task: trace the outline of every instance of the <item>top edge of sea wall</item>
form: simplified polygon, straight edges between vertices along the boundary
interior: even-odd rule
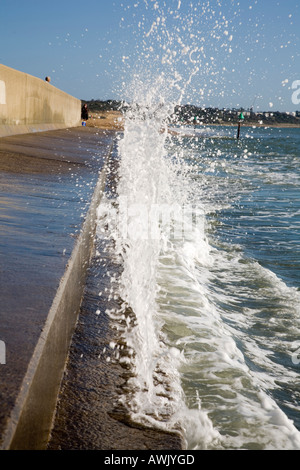
[[[19,134],[28,133],[73,127],[80,125],[81,113],[81,101],[53,86],[47,81],[16,70],[0,64],[0,137]]]

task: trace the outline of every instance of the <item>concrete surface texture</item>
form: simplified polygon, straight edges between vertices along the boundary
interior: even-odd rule
[[[65,373],[59,397],[56,415],[48,446],[48,450],[148,450],[180,450],[184,448],[184,443],[179,433],[167,432],[135,423],[131,420],[125,407],[120,404],[120,396],[126,396],[127,382],[132,373],[126,363],[115,357],[112,345],[122,346],[122,357],[128,353],[120,334],[118,321],[115,326],[107,312],[113,310],[118,310],[122,304],[116,284],[112,292],[111,277],[118,278],[122,270],[121,262],[113,256],[114,250],[112,241],[97,238],[91,261],[77,325],[72,339]],[[129,311],[124,314],[133,315]]]
[[[119,450],[184,450],[184,441],[180,432],[167,432],[154,427],[144,426],[132,420],[126,407],[120,403],[120,398],[130,401],[132,397],[128,391],[128,382],[132,377],[133,372],[124,359],[132,354],[131,347],[126,345],[121,327],[137,320],[131,308],[122,309],[124,304],[119,291],[119,281],[123,268],[122,259],[115,255],[114,242],[101,224],[101,229],[97,228],[94,246],[76,328],[72,338],[65,370],[58,399],[56,413],[47,449],[52,450],[100,450],[104,451]],[[117,202],[118,195],[119,159],[117,141],[105,162],[107,166],[104,201]],[[126,319],[112,318],[109,312],[121,310]]]
[[[81,101],[54,87],[48,81],[40,79],[0,64],[0,137],[17,134],[51,130],[79,126],[81,117]]]
[[[43,448],[46,444],[50,425],[71,336],[77,317],[93,242],[93,233],[95,226],[95,213],[102,194],[105,162],[115,136],[114,132],[84,127],[8,137],[0,139],[0,336],[3,359],[0,364],[0,449]]]

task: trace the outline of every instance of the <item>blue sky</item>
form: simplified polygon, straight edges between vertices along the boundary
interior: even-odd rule
[[[155,76],[163,77],[177,100],[183,88],[182,103],[192,103],[199,106],[240,107],[249,108],[252,104],[256,110],[269,110],[294,111],[300,109],[300,105],[292,102],[292,83],[300,79],[300,1],[294,0],[118,0],[52,0],[48,3],[37,0],[0,0],[0,63],[43,79],[49,74],[53,85],[80,99],[130,99],[132,77],[137,76],[143,81],[150,83]]]

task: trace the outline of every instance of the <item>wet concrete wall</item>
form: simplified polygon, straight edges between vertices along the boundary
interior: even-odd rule
[[[11,135],[67,128],[80,125],[81,111],[81,101],[54,87],[48,82],[0,64],[0,137]]]

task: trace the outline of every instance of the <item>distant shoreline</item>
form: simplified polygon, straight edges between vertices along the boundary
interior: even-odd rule
[[[112,111],[95,112],[91,112],[88,120],[86,125],[89,127],[95,127],[100,129],[121,131],[124,130],[124,115],[120,111],[110,110]],[[241,122],[241,127],[264,128],[300,128],[300,124],[276,123],[269,123],[247,122]],[[203,128],[215,126],[230,127],[237,127],[239,122],[226,122],[222,121],[224,122],[219,122],[198,124],[196,128]],[[192,123],[183,122],[181,127],[193,127]]]
[[[241,123],[242,128],[243,127],[251,127],[268,128],[272,127],[277,128],[300,128],[300,124],[295,124],[275,123],[270,124],[268,123],[264,123],[248,122],[245,122]],[[236,123],[230,123],[222,122],[220,123],[207,123],[203,124],[203,127],[214,126],[238,127],[238,122]]]
[[[201,127],[212,126],[238,126],[239,111],[235,110],[221,110],[217,108],[209,108],[203,109],[193,105],[183,105],[175,107],[175,111],[171,119],[171,125],[175,125],[181,122],[183,126],[192,126],[195,118]],[[83,101],[81,102],[87,104],[92,118],[88,125],[105,129],[122,129],[124,124],[124,115],[120,110],[125,110],[129,105],[121,101],[109,100],[105,101],[97,100]],[[300,128],[300,115],[293,116],[289,113],[279,112],[277,111],[272,113],[270,112],[255,113],[251,116],[249,112],[244,112],[244,120],[241,126],[250,127],[279,128]]]

